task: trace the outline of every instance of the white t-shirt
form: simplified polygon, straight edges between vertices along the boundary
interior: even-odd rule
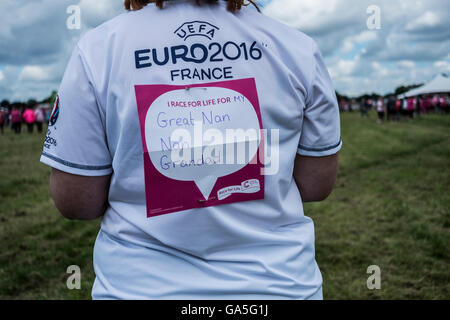
[[[88,32],[80,41],[74,51],[61,84],[56,105],[53,111],[41,161],[59,170],[77,175],[92,176],[112,175],[109,193],[109,206],[104,216],[94,249],[94,265],[96,276],[92,296],[99,299],[322,299],[322,277],[315,260],[313,221],[303,214],[301,197],[293,177],[294,161],[297,153],[306,156],[325,156],[337,153],[341,147],[339,113],[334,89],[317,46],[312,39],[247,7],[235,14],[227,12],[224,0],[217,5],[196,6],[192,0],[168,1],[162,11],[151,4],[139,11],[125,13]],[[196,144],[182,144],[189,140],[175,140],[173,133],[195,133],[201,123],[217,137],[231,129],[261,129],[256,151],[248,146],[248,159],[241,164],[224,165],[214,161],[214,151],[207,156],[200,151],[200,162],[191,163],[175,160],[174,149],[181,144],[189,151],[196,150]],[[227,142],[215,140],[213,147],[226,147]],[[254,155],[259,161],[247,163]],[[267,171],[264,176],[260,171],[264,166]]]
[[[382,100],[378,100],[377,103],[377,111],[380,112],[384,112],[384,104]]]

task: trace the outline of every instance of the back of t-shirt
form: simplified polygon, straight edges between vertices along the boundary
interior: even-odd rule
[[[87,33],[75,49],[61,85],[46,141],[41,161],[65,172],[89,176],[112,175],[109,202],[94,249],[96,280],[93,290],[93,298],[158,299],[237,299],[320,298],[322,279],[314,257],[314,229],[312,221],[303,215],[301,198],[293,177],[295,155],[320,156],[335,154],[341,147],[338,106],[330,79],[317,47],[310,38],[247,7],[234,14],[228,12],[224,0],[215,5],[196,6],[194,1],[177,0],[168,2],[162,11],[151,4],[141,10],[123,14]]]

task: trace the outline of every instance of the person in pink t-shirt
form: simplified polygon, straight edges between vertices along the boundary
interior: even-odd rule
[[[23,118],[26,124],[27,124],[28,132],[29,134],[33,133],[33,128],[35,120],[35,114],[33,110],[34,109],[28,108],[24,111]]]
[[[434,108],[435,113],[438,113],[439,112],[439,108],[438,106],[439,100],[437,95],[434,95],[431,99],[431,103],[433,108]]]
[[[16,134],[20,134],[21,133],[21,129],[22,117],[21,113],[18,107],[13,107],[13,109],[11,112],[9,117],[10,117],[11,128]]]
[[[416,103],[414,98],[409,98],[407,102],[407,114],[410,119],[412,119],[414,117],[415,103]]]

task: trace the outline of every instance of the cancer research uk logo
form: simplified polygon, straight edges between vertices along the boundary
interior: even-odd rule
[[[191,22],[187,22],[182,24],[174,33],[179,37],[185,41],[189,38],[195,36],[208,38],[209,40],[213,40],[214,37],[217,30],[221,30],[215,26],[210,23],[202,21],[193,21]]]

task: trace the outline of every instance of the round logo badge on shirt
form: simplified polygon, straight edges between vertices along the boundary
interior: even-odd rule
[[[54,126],[58,118],[59,114],[59,108],[60,100],[59,102],[59,97],[57,94],[56,98],[55,105],[49,121],[49,126]]]

